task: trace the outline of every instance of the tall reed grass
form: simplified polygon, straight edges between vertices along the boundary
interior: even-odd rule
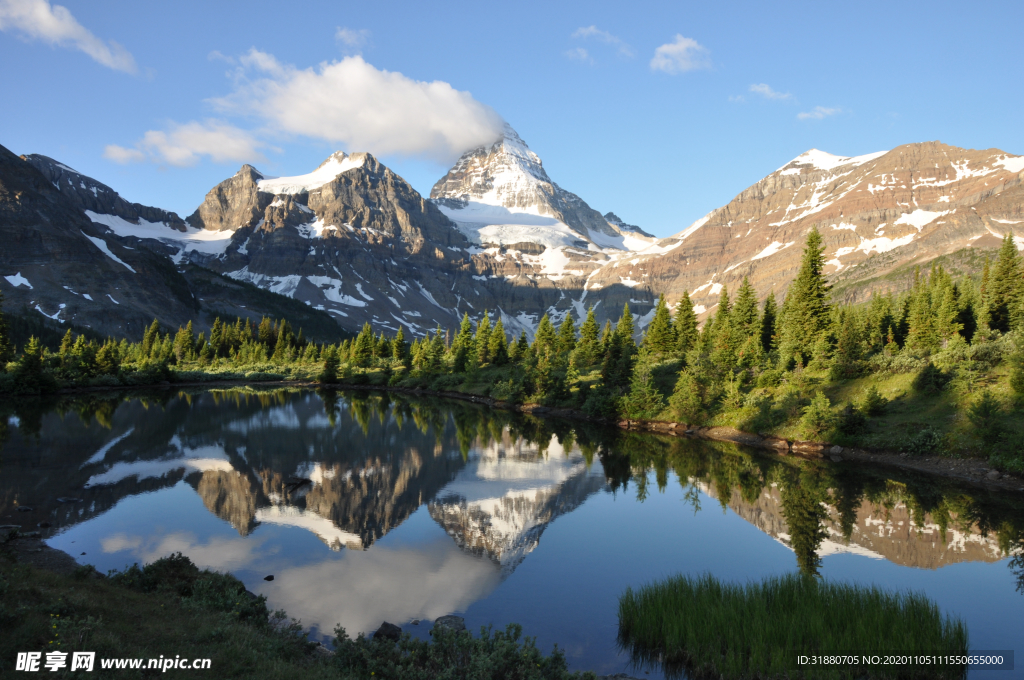
[[[661,662],[669,675],[687,674],[697,678],[964,678],[966,669],[929,666],[873,668],[800,667],[796,656],[826,653],[855,652],[859,655],[889,652],[941,654],[966,654],[968,649],[968,632],[962,620],[942,615],[936,605],[924,595],[910,592],[892,592],[794,575],[769,578],[760,583],[724,584],[709,574],[697,577],[678,576],[634,590],[628,588],[619,601],[619,641],[641,663]]]

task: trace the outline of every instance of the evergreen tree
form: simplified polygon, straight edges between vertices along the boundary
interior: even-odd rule
[[[636,347],[634,339],[635,328],[634,327],[634,319],[629,307],[628,302],[624,303],[622,314],[615,328],[615,332],[623,346],[628,347],[633,351]]]
[[[989,328],[1007,333],[1017,319],[1021,293],[1021,261],[1011,232],[1007,232],[1003,240],[995,267],[990,276],[988,284],[987,307]]]
[[[490,362],[490,355],[489,346],[491,330],[490,322],[486,309],[477,327],[475,339],[476,357],[477,365],[482,365]]]
[[[469,355],[473,348],[473,331],[472,324],[467,311],[461,322],[459,331],[456,336],[451,348],[453,371],[457,373],[465,372]]]
[[[577,342],[575,324],[571,314],[567,312],[559,329],[558,335],[556,341],[556,350],[560,358],[567,363],[569,354],[575,349]]]
[[[152,323],[144,333],[141,349],[141,353],[143,357],[148,357],[151,352],[153,344],[158,337],[159,333],[159,325],[158,320],[154,318]]]
[[[364,325],[360,332],[357,336],[350,352],[350,361],[357,366],[365,366],[372,357],[375,341],[372,328],[368,322],[364,322]]]
[[[258,342],[262,344],[268,349],[276,344],[276,337],[274,337],[273,326],[271,320],[267,317],[263,317],[259,325],[257,332],[257,336]]]
[[[681,357],[697,345],[699,335],[697,319],[688,292],[685,291],[677,306],[675,319],[673,324],[677,342],[676,351]]]
[[[323,369],[318,377],[318,382],[325,384],[336,383],[338,379],[339,360],[334,346],[329,346],[324,353]]]
[[[761,321],[761,332],[760,336],[763,351],[767,353],[771,351],[775,348],[777,337],[778,310],[774,291],[770,291],[765,301]]]
[[[783,308],[782,331],[782,344],[784,356],[791,357],[797,352],[806,358],[823,332],[828,331],[830,319],[829,293],[830,287],[827,283],[822,272],[824,265],[822,238],[815,225],[808,235],[799,273],[789,288]]]
[[[521,362],[525,360],[530,350],[530,345],[525,331],[522,331],[518,341],[514,343],[515,349],[514,355],[512,358],[517,362]]]
[[[488,351],[491,363],[498,366],[505,365],[509,359],[508,343],[504,328],[502,319],[499,315],[495,324],[490,333]]]
[[[573,362],[575,366],[583,368],[590,367],[596,362],[600,347],[599,330],[592,306],[588,311],[584,322],[580,328],[580,336],[573,354]]]
[[[652,374],[654,362],[648,347],[642,347],[639,352],[636,363],[630,380],[630,392],[621,400],[621,410],[626,417],[632,419],[649,420],[655,418],[665,406],[665,400],[655,385]]]
[[[554,327],[551,323],[548,315],[544,314],[538,325],[532,347],[534,354],[538,356],[550,354],[554,349],[556,342],[556,335]]]
[[[408,366],[409,356],[409,350],[405,338],[403,328],[400,326],[396,334],[392,340],[391,354],[393,358],[401,362],[403,366]]]
[[[642,344],[646,349],[655,354],[669,354],[675,351],[677,344],[677,340],[670,313],[664,295],[660,295],[657,302],[654,316],[645,333]]]

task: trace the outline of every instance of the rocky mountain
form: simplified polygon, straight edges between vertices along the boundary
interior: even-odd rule
[[[711,313],[725,286],[734,291],[747,275],[762,298],[772,289],[781,297],[798,270],[803,241],[813,225],[822,230],[830,275],[842,300],[864,300],[872,291],[903,287],[913,267],[946,255],[994,248],[1004,233],[1024,225],[1024,158],[993,149],[977,151],[928,142],[856,157],[842,157],[815,150],[802,154],[673,237],[657,240],[610,212],[602,215],[551,180],[538,157],[509,125],[494,143],[466,152],[434,186],[428,200],[369,153],[335,153],[309,174],[272,178],[247,165],[212,189],[195,212],[184,221],[172,213],[127,202],[108,187],[44,156],[26,156],[17,172],[32,172],[37,190],[59,204],[67,238],[96,242],[91,258],[122,278],[107,295],[123,304],[114,291],[129,290],[133,317],[90,311],[72,296],[94,279],[83,270],[66,278],[62,271],[72,263],[53,249],[32,257],[3,253],[8,298],[59,320],[72,319],[108,332],[135,327],[154,311],[169,326],[197,316],[202,327],[214,314],[258,317],[269,303],[240,295],[229,287],[250,285],[292,299],[291,315],[308,315],[305,324],[332,324],[353,332],[369,320],[375,327],[421,335],[436,327],[455,328],[465,313],[478,320],[485,310],[501,317],[509,334],[532,333],[544,313],[558,323],[569,313],[580,320],[592,305],[600,321],[617,318],[624,302],[629,303],[641,330],[649,320],[658,294],[665,293],[672,304],[688,290],[699,314]],[[121,285],[137,269],[134,257],[152,270],[141,287]],[[81,258],[89,249],[66,246]],[[30,293],[37,279],[47,292]],[[23,232],[15,221],[0,226]],[[149,290],[161,280],[163,293]],[[135,301],[149,294],[156,302]]]
[[[308,336],[337,337],[338,329],[328,317],[296,302],[185,264],[176,256],[182,249],[151,238],[155,234],[171,243],[196,243],[197,247],[209,247],[208,233],[189,228],[175,213],[128,202],[109,187],[43,155],[19,157],[0,146],[0,232],[6,244],[0,253],[0,283],[7,313],[42,314],[57,325],[70,324],[117,336],[138,337],[155,317],[171,328],[193,320],[203,329],[217,316],[248,316],[258,321],[263,314],[290,318],[296,326],[304,326]]]
[[[746,275],[763,298],[772,289],[780,299],[798,269],[806,232],[817,225],[823,236],[828,266],[824,272],[843,285],[847,301],[863,300],[874,290],[884,290],[897,284],[886,274],[965,249],[994,248],[1007,230],[1019,231],[1024,224],[1024,158],[993,149],[978,151],[929,142],[851,158],[810,150],[783,166],[686,229],[640,252],[634,259],[611,262],[588,280],[588,290],[627,281],[650,293],[664,292],[673,303],[687,290],[700,313],[715,307],[724,285],[734,292]]]

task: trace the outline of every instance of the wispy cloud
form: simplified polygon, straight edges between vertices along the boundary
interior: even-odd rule
[[[656,48],[654,56],[650,62],[650,69],[674,74],[707,68],[711,68],[710,52],[696,41],[677,34],[673,42],[664,44]]]
[[[623,57],[630,58],[634,56],[632,48],[620,38],[606,31],[599,29],[594,25],[586,27],[582,27],[577,30],[570,36],[575,39],[595,39],[615,48],[619,55]]]
[[[105,147],[104,158],[123,164],[148,160],[180,167],[194,166],[202,157],[207,157],[215,162],[257,162],[265,159],[260,149],[269,146],[249,133],[220,120],[208,120],[201,122],[193,121],[183,124],[171,123],[167,130],[153,130],[146,132],[142,139],[132,147],[109,145]]]
[[[336,40],[344,46],[349,53],[358,54],[369,41],[370,33],[369,29],[361,29],[357,30],[344,27],[337,27],[335,35]]]
[[[806,112],[801,112],[797,114],[797,118],[801,120],[807,120],[811,119],[816,120],[820,120],[825,118],[842,112],[841,107],[831,107],[816,106],[812,111]]]
[[[578,47],[573,49],[568,50],[564,53],[566,57],[572,60],[590,64],[594,64],[594,61],[585,48]]]
[[[727,98],[729,102],[738,103],[746,103],[746,98],[742,95],[731,95]]]
[[[38,39],[53,45],[78,49],[99,63],[110,68],[132,74],[139,71],[133,56],[117,42],[101,40],[78,22],[67,8],[59,5],[52,5],[46,0],[0,0],[0,31],[8,32],[14,31],[29,39]]]
[[[749,87],[749,91],[752,93],[758,94],[770,100],[786,100],[791,98],[791,94],[787,93],[782,93],[774,90],[767,84],[762,83],[760,84],[753,84]]]

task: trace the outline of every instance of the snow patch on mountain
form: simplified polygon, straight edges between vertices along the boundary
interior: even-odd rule
[[[218,231],[194,228],[189,226],[185,232],[177,231],[163,222],[150,222],[139,217],[139,223],[135,224],[115,215],[98,214],[86,209],[85,214],[95,223],[102,224],[119,237],[133,237],[143,239],[153,239],[178,247],[182,250],[190,250],[213,255],[224,253],[234,232],[230,230]]]
[[[361,154],[349,156],[339,151],[330,157],[313,172],[303,175],[287,177],[266,177],[256,183],[259,191],[276,195],[291,195],[305,193],[328,184],[341,174],[350,170],[362,167],[365,161],[365,155]]]
[[[789,167],[794,165],[799,166],[809,166],[822,170],[831,170],[841,166],[858,166],[885,155],[889,150],[876,152],[854,157],[846,157],[838,156],[816,149],[811,149],[792,160],[777,171],[784,175],[798,174],[803,170],[799,167]]]

